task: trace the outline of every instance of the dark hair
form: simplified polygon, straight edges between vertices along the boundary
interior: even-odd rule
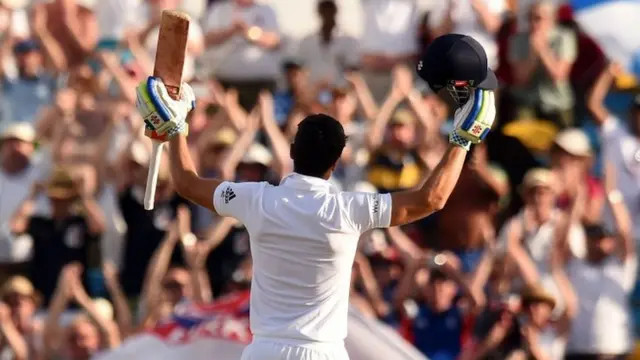
[[[294,171],[300,174],[309,176],[322,177],[333,167],[340,157],[347,141],[343,127],[337,120],[328,115],[322,114],[314,114],[308,116],[299,123],[297,132],[295,136],[294,142],[291,147],[291,154],[294,164]]]
[[[321,13],[325,11],[330,11],[337,12],[338,9],[336,4],[334,0],[323,0],[317,3],[317,11]]]

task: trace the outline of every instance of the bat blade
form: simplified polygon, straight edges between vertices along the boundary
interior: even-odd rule
[[[188,15],[181,12],[169,10],[164,10],[162,15],[157,47],[154,69],[154,76],[162,79],[169,95],[175,99],[179,98],[188,38],[190,20]],[[155,195],[157,183],[157,179],[161,161],[161,154],[163,150],[163,143],[154,141],[153,152],[150,161],[144,201],[144,206],[146,210],[152,210],[154,206]]]
[[[162,15],[157,47],[154,70],[154,76],[161,78],[166,86],[169,93],[172,97],[177,98],[179,93],[186,53],[190,20],[188,15],[179,11],[165,10]]]

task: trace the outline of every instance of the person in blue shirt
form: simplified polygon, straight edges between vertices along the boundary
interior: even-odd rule
[[[11,77],[6,74],[2,77],[2,98],[0,108],[0,119],[4,122],[28,122],[32,123],[37,119],[37,115],[43,107],[52,103],[56,92],[56,79],[45,69],[43,56],[39,44],[34,40],[24,40],[16,43],[13,49],[16,60],[18,73],[16,77]]]
[[[394,301],[395,307],[411,320],[414,343],[417,349],[431,360],[455,360],[462,350],[462,337],[466,315],[471,311],[478,312],[484,303],[481,287],[471,285],[474,281],[466,281],[460,270],[460,261],[452,254],[439,253],[431,256],[420,256],[410,263],[406,270],[404,277],[398,287]]]

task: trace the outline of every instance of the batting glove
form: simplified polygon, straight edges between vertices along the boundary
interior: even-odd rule
[[[162,140],[167,139],[177,134],[187,132],[186,118],[188,114],[195,106],[195,97],[193,91],[189,85],[185,83],[181,84],[180,99],[176,100],[170,97],[161,79],[154,77],[149,77],[147,80],[140,83],[136,90],[137,94],[136,106],[144,120],[147,133],[155,135],[147,135],[157,140]]]
[[[495,103],[495,99],[493,91],[481,89],[474,89],[471,93],[470,98],[463,107],[457,110],[454,115],[454,129],[450,134],[449,139],[450,143],[457,145],[469,150],[471,144],[476,144],[481,142],[488,134],[494,122],[496,113]]]

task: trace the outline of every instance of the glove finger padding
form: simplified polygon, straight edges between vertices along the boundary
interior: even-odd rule
[[[495,102],[495,95],[491,90],[475,89],[466,104],[460,110],[456,111],[455,118],[455,131],[457,135],[475,144],[480,143],[488,134],[493,124],[496,115]]]

